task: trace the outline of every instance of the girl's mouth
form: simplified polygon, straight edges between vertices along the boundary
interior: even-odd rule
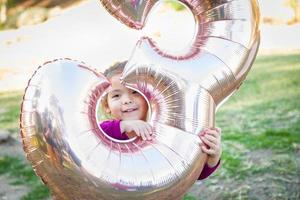
[[[121,111],[124,113],[128,113],[138,110],[138,108],[131,108]]]

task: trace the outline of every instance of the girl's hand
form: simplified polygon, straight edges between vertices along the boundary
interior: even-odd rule
[[[208,128],[210,129],[205,129],[201,132],[200,132],[199,136],[203,143],[200,144],[201,148],[203,152],[208,154],[208,158],[207,163],[210,167],[214,167],[218,162],[220,159],[222,151],[221,144],[221,129],[219,128]]]
[[[146,122],[141,120],[124,120],[120,122],[120,128],[122,133],[124,132],[128,133],[133,132],[136,133],[134,134],[140,137],[144,140],[152,140],[152,128],[149,123]]]

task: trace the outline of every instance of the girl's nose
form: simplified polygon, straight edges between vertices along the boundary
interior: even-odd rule
[[[123,103],[125,104],[129,104],[133,103],[132,97],[129,95],[124,95]]]

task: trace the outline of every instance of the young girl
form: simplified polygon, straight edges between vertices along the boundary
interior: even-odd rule
[[[104,72],[104,74],[110,81],[112,83],[107,95],[103,98],[102,102],[102,106],[105,112],[110,115],[115,119],[102,122],[100,125],[104,132],[116,139],[125,140],[137,136],[141,137],[144,140],[151,140],[152,131],[150,125],[146,121],[148,110],[148,105],[146,101],[143,96],[136,91],[127,88],[120,83],[120,77],[126,63],[127,62],[118,63],[113,66]]]
[[[105,71],[104,74],[111,82],[111,86],[106,96],[102,100],[102,105],[104,112],[110,115],[115,119],[103,121],[100,125],[104,132],[115,139],[124,140],[137,136],[140,137],[144,140],[152,140],[152,127],[146,121],[148,109],[148,105],[143,96],[136,91],[127,88],[120,83],[120,77],[126,63],[126,62],[117,63]],[[199,136],[202,141],[201,148],[203,152],[208,154],[208,159],[198,179],[199,180],[206,178],[216,170],[220,163],[221,151],[221,130],[218,128],[210,128],[202,131]]]

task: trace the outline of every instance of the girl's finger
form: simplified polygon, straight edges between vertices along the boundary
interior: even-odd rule
[[[147,139],[147,140],[151,140],[151,130],[148,123],[145,122],[142,127],[143,131],[144,134]]]
[[[137,136],[141,137],[139,130],[137,127],[134,127],[133,130]]]
[[[216,145],[203,136],[201,136],[200,139],[207,145],[211,148],[215,148]]]
[[[204,133],[208,130],[204,129],[197,135],[202,136],[206,134]]]
[[[220,138],[220,134],[218,132],[214,130],[209,130],[211,131],[207,131],[205,135],[210,135],[214,137],[215,138],[219,139]]]
[[[211,135],[206,134],[208,135],[202,136],[211,142],[216,145],[218,144],[218,138],[215,137]]]
[[[217,127],[212,127],[211,129],[216,131],[217,133],[221,134],[221,128]]]
[[[209,155],[211,155],[215,154],[214,150],[212,149],[207,148],[205,145],[202,145],[201,148],[201,150],[205,153]]]
[[[146,126],[143,128],[143,132],[147,140],[151,140],[151,136],[149,131],[148,130]]]
[[[150,136],[151,135],[153,134],[153,133],[151,125],[148,123],[146,123],[146,128]]]
[[[147,140],[146,134],[144,129],[142,128],[138,129],[140,130],[141,136],[143,140]]]
[[[151,136],[150,132],[147,131],[146,134],[147,140],[152,140],[152,136]]]

